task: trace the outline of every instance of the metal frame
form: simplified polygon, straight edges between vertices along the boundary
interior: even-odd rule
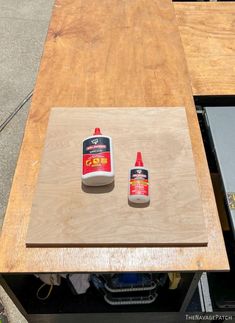
[[[201,277],[199,281],[198,287],[200,299],[201,304],[202,308],[202,311],[207,313],[212,312],[213,312],[213,308],[210,295],[208,280],[206,272],[204,272]]]
[[[24,308],[14,293],[5,280],[0,273],[0,284],[8,295],[15,305],[21,314],[27,319],[28,315]],[[4,321],[2,322],[4,323]],[[1,323],[1,320],[0,322]]]
[[[196,272],[195,271],[194,276],[187,292],[183,302],[181,306],[180,311],[181,313],[185,313],[192,298],[195,292],[197,287],[202,274],[202,272]]]

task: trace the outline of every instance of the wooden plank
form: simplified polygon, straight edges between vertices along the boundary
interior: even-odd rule
[[[174,5],[176,12],[177,20],[183,44],[192,85],[193,95],[234,95],[235,93],[235,3],[233,2],[203,2],[192,3],[188,2],[184,3],[176,2]]]
[[[84,0],[80,1],[64,0],[57,0],[50,25],[36,86],[10,196],[1,236],[0,251],[0,272],[57,272],[146,271],[225,270],[229,268],[211,182],[197,118],[192,98],[182,44],[178,32],[172,3],[168,0],[161,1],[143,0],[132,1],[106,0]],[[185,106],[189,125],[197,176],[201,193],[204,214],[208,235],[208,247],[178,248],[63,248],[26,248],[25,243],[31,208],[33,194],[37,178],[50,108],[58,106],[95,106],[99,107],[106,106],[146,106]]]
[[[80,246],[177,246],[183,246],[206,245],[208,240],[204,220],[201,201],[193,157],[185,109],[177,108],[55,108],[51,111],[40,173],[32,206],[31,217],[26,242],[27,246],[55,247]],[[82,166],[82,143],[85,138],[90,135],[97,125],[101,128],[103,133],[112,136],[114,145],[115,184],[104,187],[84,187],[81,182]],[[127,197],[128,171],[134,165],[136,154],[138,150],[142,152],[145,164],[150,170],[150,190],[151,202],[147,207],[139,208],[129,205]]]

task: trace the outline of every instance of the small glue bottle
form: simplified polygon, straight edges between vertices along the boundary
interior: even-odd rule
[[[114,181],[113,151],[112,146],[112,141],[111,137],[102,135],[100,128],[95,128],[93,135],[86,138],[83,142],[83,158],[82,177],[82,181],[84,185],[91,186],[102,186],[110,184]]]
[[[137,156],[135,164],[135,167],[131,168],[129,172],[129,191],[128,198],[131,203],[149,203],[150,199],[149,194],[149,173],[147,168],[145,168],[143,163],[142,158],[141,152],[137,152]]]

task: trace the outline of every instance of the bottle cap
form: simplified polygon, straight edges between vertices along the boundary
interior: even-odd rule
[[[102,134],[100,130],[100,128],[95,128],[93,135],[102,135]]]
[[[144,166],[142,158],[142,156],[141,152],[137,152],[137,155],[135,165],[135,166],[139,167],[137,166],[143,167]]]

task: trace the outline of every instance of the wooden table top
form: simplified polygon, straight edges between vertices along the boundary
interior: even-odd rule
[[[207,163],[190,86],[190,82],[173,7],[171,0],[140,0],[134,1],[100,0],[98,5],[96,0],[56,0],[38,76],[35,90],[11,191],[0,242],[0,272],[70,272],[135,271],[195,271],[228,270],[229,267]],[[25,241],[28,226],[33,195],[39,170],[41,154],[44,142],[50,108],[59,106],[103,107],[107,106],[120,107],[182,106],[186,108],[197,176],[201,194],[203,209],[208,235],[208,247],[180,248],[69,248],[26,248]]]
[[[235,6],[235,2],[188,2],[184,3],[176,2],[174,4],[177,18],[177,22],[179,27],[191,80],[193,95],[235,95]]]

